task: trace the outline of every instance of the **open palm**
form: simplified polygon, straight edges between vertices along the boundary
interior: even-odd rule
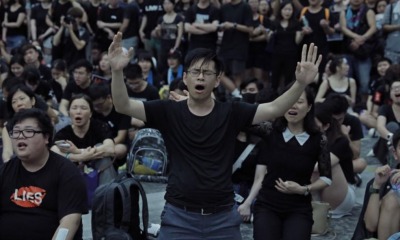
[[[113,41],[110,45],[109,49],[108,50],[108,56],[110,64],[112,70],[122,70],[130,61],[134,54],[134,52],[133,48],[131,48],[127,51],[123,51],[121,43],[122,43],[122,33],[118,32],[114,37]]]
[[[309,47],[307,45],[303,45],[301,58],[301,62],[298,62],[295,73],[297,81],[304,84],[309,84],[313,82],[315,78],[318,73],[318,68],[322,60],[322,56],[320,54],[317,59],[317,46],[315,46],[312,42]]]

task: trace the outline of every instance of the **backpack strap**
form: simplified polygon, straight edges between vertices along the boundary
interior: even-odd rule
[[[308,7],[303,7],[300,13],[299,20],[301,20],[301,19],[305,14],[308,10]]]
[[[328,22],[330,17],[330,12],[328,8],[324,8],[325,16],[325,18]]]
[[[138,189],[142,200],[142,216],[143,228],[142,236],[147,237],[147,232],[149,219],[148,212],[148,207],[146,194],[141,184],[136,180],[129,174],[122,174],[120,184],[118,184],[118,188],[121,195],[122,200],[123,212],[121,222],[121,229],[128,233],[130,220],[131,220],[132,206],[134,199],[132,199],[132,192],[130,191],[135,191],[135,189]]]
[[[105,185],[99,186],[103,188],[104,188],[104,208],[103,217],[105,224],[105,226],[114,226],[114,219],[115,205],[114,207],[115,199],[115,191],[117,190],[118,184],[112,182],[110,183]]]

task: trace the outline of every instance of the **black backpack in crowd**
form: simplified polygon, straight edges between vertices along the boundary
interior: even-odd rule
[[[142,186],[138,181],[133,178],[131,174],[124,173],[117,176],[113,182],[99,186],[96,190],[93,202],[92,215],[92,232],[94,240],[98,240],[102,239],[109,240],[115,239],[122,240],[142,240],[147,239],[148,219],[148,208],[146,195]],[[142,217],[143,231],[140,226],[140,218],[139,213],[140,209],[139,202],[139,196],[141,197],[142,203]]]

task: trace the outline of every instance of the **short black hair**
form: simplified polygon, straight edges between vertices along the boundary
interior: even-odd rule
[[[60,71],[65,72],[67,69],[67,62],[63,59],[57,59],[55,60],[54,60],[52,64],[52,68]]]
[[[337,71],[337,69],[335,69],[341,65],[341,64],[345,62],[347,63],[347,59],[343,56],[339,56],[341,55],[337,56],[334,56],[331,61],[329,65],[329,71],[333,74],[335,74]]]
[[[242,90],[246,88],[249,84],[254,83],[257,87],[258,91],[262,90],[264,87],[264,86],[263,82],[259,80],[256,78],[250,78],[245,80],[241,83],[239,88],[241,89],[239,90]]]
[[[2,89],[4,89],[8,92],[10,92],[13,87],[20,84],[24,84],[22,78],[18,77],[7,77],[2,83]]]
[[[189,51],[186,56],[184,62],[184,71],[186,72],[192,65],[201,60],[203,60],[203,63],[214,62],[215,64],[215,70],[217,71],[217,75],[224,71],[224,67],[222,61],[217,57],[216,53],[212,50],[204,48],[196,48],[196,49]]]
[[[94,101],[101,98],[106,98],[109,94],[110,96],[111,92],[110,87],[108,83],[93,83],[95,84],[91,84],[88,91],[89,91],[89,97]]]
[[[384,78],[385,83],[388,84],[389,87],[391,87],[394,82],[399,82],[400,80],[400,64],[392,64],[387,70],[385,75]]]
[[[93,112],[93,105],[92,100],[88,95],[80,93],[80,94],[73,95],[71,99],[70,100],[69,104],[68,109],[69,110],[74,100],[79,99],[84,99],[87,103],[88,101],[89,107],[91,112]]]
[[[21,47],[21,51],[24,56],[26,54],[26,50],[27,51],[31,49],[35,50],[37,53],[40,53],[36,46],[30,43],[26,44]]]
[[[12,106],[12,99],[16,92],[19,91],[23,92],[31,99],[35,99],[35,103],[37,100],[35,94],[29,87],[24,84],[20,83],[21,84],[16,85],[10,89],[9,94],[8,92],[7,100],[6,105],[7,103],[7,109],[10,117],[12,117],[15,113],[15,112]]]
[[[333,94],[329,94],[326,98],[324,102],[324,104],[330,111],[333,115],[337,115],[339,114],[346,113],[349,106],[348,99],[347,101],[346,97],[340,94],[335,93]]]
[[[141,67],[137,64],[129,63],[124,69],[124,74],[126,79],[139,79],[137,78],[143,79],[142,71]]]
[[[93,66],[88,60],[84,59],[81,59],[79,60],[73,65],[72,70],[74,70],[78,68],[82,67],[86,68],[87,72],[90,73],[93,71]]]
[[[40,73],[38,69],[34,66],[32,65],[28,65],[24,67],[24,70],[21,77],[24,81],[31,85],[35,85],[39,84],[40,80]]]
[[[386,57],[381,57],[377,59],[376,61],[377,65],[376,63],[377,66],[380,62],[387,62],[391,65],[392,64],[392,60]]]
[[[11,131],[17,123],[19,123],[24,120],[30,118],[36,119],[38,123],[38,127],[40,128],[43,133],[43,135],[48,135],[49,142],[47,145],[48,147],[52,146],[53,137],[54,133],[54,128],[52,124],[51,120],[47,113],[42,110],[36,108],[33,108],[29,109],[24,109],[16,113],[8,123],[7,126],[7,131]]]

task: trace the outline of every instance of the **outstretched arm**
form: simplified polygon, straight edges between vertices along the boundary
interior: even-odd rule
[[[322,56],[320,54],[317,59],[317,47],[312,43],[308,48],[307,45],[303,45],[301,61],[297,64],[296,71],[296,80],[291,88],[274,101],[269,103],[260,104],[257,109],[255,116],[252,123],[255,124],[259,123],[263,121],[271,120],[283,115],[299,98],[307,85],[313,82],[318,72],[318,67],[322,60]]]
[[[146,122],[145,112],[143,102],[136,100],[129,99],[126,86],[124,82],[123,73],[123,68],[127,66],[134,54],[133,48],[131,48],[127,51],[123,51],[121,43],[122,43],[122,33],[118,32],[114,37],[113,41],[108,49],[108,53],[110,64],[112,71],[111,94],[112,92],[113,103],[117,112],[125,114],[139,119]]]

